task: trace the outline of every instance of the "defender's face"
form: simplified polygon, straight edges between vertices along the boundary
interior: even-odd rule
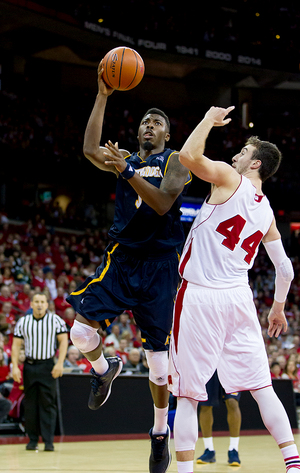
[[[251,159],[255,148],[253,145],[246,145],[246,146],[242,148],[241,152],[236,155],[232,158],[232,166],[240,175],[244,175],[250,168],[254,161]]]
[[[142,120],[139,127],[138,134],[138,139],[141,146],[147,141],[151,142],[154,148],[163,145],[170,137],[165,119],[161,115],[155,114],[147,114]]]

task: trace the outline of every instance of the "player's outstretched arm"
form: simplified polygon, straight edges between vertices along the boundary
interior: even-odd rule
[[[105,147],[100,146],[100,142],[102,134],[104,115],[108,96],[110,96],[114,90],[106,85],[102,78],[103,69],[101,61],[98,67],[98,93],[90,116],[87,125],[84,136],[83,151],[84,155],[88,159],[97,167],[102,170],[117,173],[115,166],[108,166],[104,164],[106,158],[104,155]],[[122,154],[129,155],[127,151]]]
[[[263,243],[269,257],[274,265],[276,274],[275,275],[275,288],[274,301],[268,316],[269,325],[268,332],[269,336],[273,336],[278,337],[282,330],[287,331],[287,321],[284,312],[285,303],[292,279],[293,281],[294,273],[291,261],[287,256],[283,246],[280,233],[277,228],[275,220],[274,218],[269,230],[263,239]]]
[[[179,159],[181,163],[189,169],[198,177],[208,182],[216,184],[217,186],[227,184],[230,177],[236,174],[232,168],[227,163],[212,161],[203,155],[207,138],[210,132],[213,127],[226,125],[232,120],[226,116],[234,109],[234,105],[225,109],[220,107],[211,107],[205,115],[203,119],[198,125],[189,137],[181,150]]]
[[[152,208],[160,215],[164,215],[172,206],[176,199],[183,190],[188,177],[189,171],[179,162],[178,153],[173,153],[170,158],[167,171],[161,183],[160,188],[155,187],[144,179],[136,172],[132,174],[128,181],[143,201]],[[109,142],[105,145],[106,149],[105,153],[106,159],[105,163],[109,166],[114,165],[119,173],[124,173],[127,164],[122,155],[121,150],[118,150],[118,143],[114,144]]]

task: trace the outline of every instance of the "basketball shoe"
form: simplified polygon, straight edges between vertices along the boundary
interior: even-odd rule
[[[169,425],[167,426],[167,430],[166,434],[162,435],[161,434],[157,435],[153,435],[151,427],[149,434],[151,441],[151,452],[149,460],[149,473],[165,473],[168,469],[170,465],[171,461],[171,455],[169,447],[170,431]]]
[[[92,367],[91,371],[90,371],[93,377],[91,381],[91,390],[88,402],[88,407],[93,410],[100,408],[107,400],[111,392],[111,388],[113,380],[118,376],[122,369],[123,364],[121,359],[117,356],[106,358],[109,365],[108,370],[102,375],[98,375]]]
[[[228,464],[231,466],[240,466],[241,462],[239,458],[238,452],[234,449],[229,451],[228,452]]]
[[[201,456],[197,458],[196,463],[199,464],[213,463],[217,461],[216,460],[215,451],[210,450],[207,448]]]

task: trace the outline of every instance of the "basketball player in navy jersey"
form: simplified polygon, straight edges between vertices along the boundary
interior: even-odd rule
[[[178,153],[165,147],[170,138],[170,125],[168,117],[160,109],[150,109],[142,119],[138,130],[139,152],[131,154],[110,141],[103,147],[99,147],[107,98],[114,91],[102,81],[103,68],[100,62],[98,69],[98,94],[86,128],[84,139],[84,155],[100,170],[116,173],[117,181],[114,221],[109,233],[112,242],[106,250],[102,264],[97,269],[95,274],[90,277],[74,292],[67,299],[78,313],[70,335],[74,344],[91,363],[93,380],[89,401],[90,409],[98,409],[108,399],[113,381],[121,371],[122,361],[119,357],[104,358],[102,350],[101,339],[98,333],[99,327],[106,328],[126,309],[131,309],[137,324],[141,330],[143,344],[149,367],[149,383],[154,405],[154,426],[150,429],[151,449],[149,468],[151,473],[164,473],[170,464],[169,437],[170,433],[167,421],[169,395],[167,389],[168,347],[172,321],[173,304],[178,286],[178,249],[184,241],[184,233],[180,220],[181,193],[190,179],[189,171],[179,162]]]

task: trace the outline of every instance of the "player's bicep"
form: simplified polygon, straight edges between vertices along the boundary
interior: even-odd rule
[[[176,197],[182,192],[187,181],[189,177],[189,170],[179,162],[179,156],[177,152],[176,154],[172,155],[165,174],[160,186],[160,189],[164,192],[168,194]]]
[[[239,183],[240,179],[237,172],[229,165],[227,163],[220,161],[213,161],[203,155],[201,161],[196,165],[191,168],[191,170],[196,176],[205,181],[214,184],[218,187],[223,186],[227,187],[229,185],[234,184],[234,185]]]

